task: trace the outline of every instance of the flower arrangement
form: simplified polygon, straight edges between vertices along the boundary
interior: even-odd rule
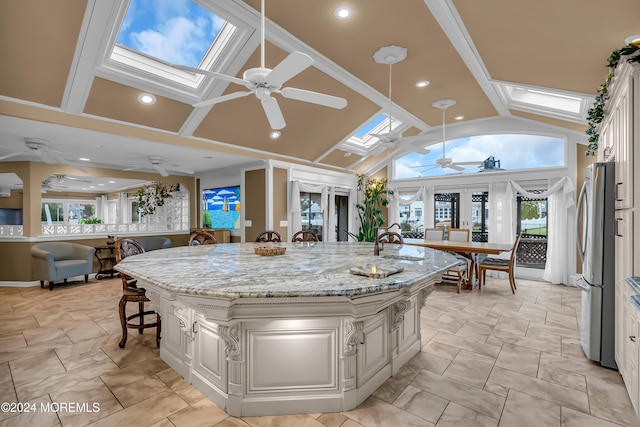
[[[609,86],[614,77],[616,67],[623,56],[625,56],[628,62],[640,62],[640,55],[629,57],[640,49],[640,40],[635,40],[623,48],[614,50],[609,57],[607,61],[609,71],[605,78],[605,81],[598,89],[596,98],[592,108],[587,111],[587,122],[588,126],[586,132],[588,139],[588,149],[584,154],[588,156],[595,156],[598,149],[599,134],[596,128],[601,123],[604,118],[604,109],[605,103],[608,98],[608,94]]]
[[[360,223],[358,234],[347,233],[352,237],[358,241],[374,242],[376,238],[376,229],[385,224],[385,219],[382,213],[382,208],[389,204],[388,196],[394,194],[393,190],[388,188],[388,181],[385,179],[373,179],[367,178],[364,174],[358,175],[357,189],[363,192],[363,202],[356,205],[359,217]]]
[[[164,182],[158,181],[147,186],[141,187],[136,193],[138,204],[138,209],[141,216],[146,216],[153,215],[156,211],[157,207],[164,205],[166,199],[172,197],[172,192],[181,190],[179,183],[169,186]]]

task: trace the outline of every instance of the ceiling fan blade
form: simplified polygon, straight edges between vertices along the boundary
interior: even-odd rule
[[[203,107],[208,106],[227,101],[247,96],[253,93],[253,91],[248,91],[244,92],[236,92],[206,100],[192,105],[194,107]]]
[[[271,127],[274,130],[278,130],[284,128],[286,125],[286,123],[283,116],[277,101],[274,97],[270,97],[261,101],[263,108]]]
[[[464,169],[464,167],[459,166],[456,164],[455,163],[451,163],[451,164],[444,166],[444,167],[452,169],[458,171],[463,171]]]
[[[284,88],[280,91],[283,97],[316,104],[337,109],[341,109],[347,106],[347,101],[343,98],[307,90],[295,88]]]
[[[453,162],[457,165],[481,165],[484,163],[481,161],[469,161],[465,162]]]
[[[8,159],[9,158],[19,156],[25,153],[23,152],[17,152],[19,153],[14,153],[2,156],[0,156],[0,160]]]
[[[47,163],[52,164],[65,164],[66,162],[65,160],[58,156],[50,150],[37,150],[36,152],[39,157],[44,161]]]
[[[169,174],[162,166],[162,165],[157,164],[153,164],[153,165],[158,172],[159,172],[161,176],[165,177],[169,176]]]
[[[194,171],[189,169],[176,166],[173,166],[169,167],[169,170],[173,171],[187,174],[192,175],[196,172]]]
[[[307,54],[300,52],[292,52],[282,61],[268,74],[265,77],[265,81],[271,86],[279,87],[291,78],[298,74],[313,64],[313,59]]]
[[[236,77],[223,74],[207,70],[204,70],[187,66],[179,65],[173,65],[173,67],[181,70],[197,74],[201,74],[206,75],[223,80],[248,87],[250,87],[250,82]]]

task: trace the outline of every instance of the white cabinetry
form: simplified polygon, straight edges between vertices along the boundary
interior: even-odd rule
[[[635,182],[634,166],[639,167],[640,149],[634,149],[640,145],[640,64],[632,64],[622,59],[609,90],[609,98],[605,106],[605,117],[599,130],[602,145],[599,160],[615,161],[616,165],[615,199],[616,215],[615,231],[616,235],[615,302],[615,358],[635,410],[639,413],[639,395],[640,379],[638,367],[639,363],[639,324],[640,313],[631,300],[631,296],[635,294],[626,282],[625,278],[640,274],[640,266],[634,255],[640,253],[638,239],[640,235],[640,227],[635,227],[634,218],[637,208],[634,203],[640,200],[640,185]]]

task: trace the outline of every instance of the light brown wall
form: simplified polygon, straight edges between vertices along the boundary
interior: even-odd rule
[[[10,197],[0,197],[0,208],[6,208],[23,209],[23,199],[22,190],[10,190]]]
[[[5,281],[27,282],[32,281],[39,280],[35,275],[30,250],[32,246],[39,242],[2,242],[0,245],[0,282]],[[59,240],[95,247],[106,245],[106,236],[102,236],[91,239],[73,240]],[[172,247],[181,246],[186,246],[188,243],[189,233],[184,234],[166,236],[172,240]],[[99,269],[98,260],[94,260],[93,271],[95,274]],[[135,239],[143,236],[131,236],[130,238]]]
[[[245,239],[247,242],[254,241],[258,234],[267,229],[266,228],[266,170],[264,169],[245,171],[245,186],[243,190],[245,193],[245,198],[244,209],[245,207],[244,219],[253,221],[251,227],[245,227]]]
[[[287,221],[288,217],[287,206],[288,197],[287,184],[287,170],[280,168],[273,168],[273,188],[271,192],[273,199],[273,207],[274,229],[276,231],[282,236],[283,240],[288,241],[288,227],[280,227],[280,221]]]

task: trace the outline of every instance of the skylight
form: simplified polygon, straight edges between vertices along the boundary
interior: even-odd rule
[[[578,122],[586,122],[586,111],[592,103],[592,96],[553,90],[544,88],[513,84],[501,82],[493,82],[504,102],[507,106],[516,109]]]
[[[358,129],[341,144],[341,149],[361,155],[367,155],[380,145],[380,140],[372,134],[386,134],[390,132],[390,121],[389,116],[385,113],[379,113]],[[391,120],[391,132],[400,132],[402,129],[402,122],[392,117]]]
[[[157,77],[195,89],[200,90],[205,77],[174,68],[170,65],[183,65],[197,68],[217,71],[228,58],[229,50],[239,43],[241,37],[247,37],[246,28],[241,30],[208,9],[191,0],[130,0],[128,9],[121,11],[120,25],[113,42],[113,46],[109,58],[112,64],[105,64],[107,68],[142,78],[150,82],[155,82]]]
[[[203,7],[190,0],[157,1],[152,4],[144,0],[131,0],[117,38],[116,43],[132,50],[169,63],[198,67],[225,24],[225,20],[219,17]]]

